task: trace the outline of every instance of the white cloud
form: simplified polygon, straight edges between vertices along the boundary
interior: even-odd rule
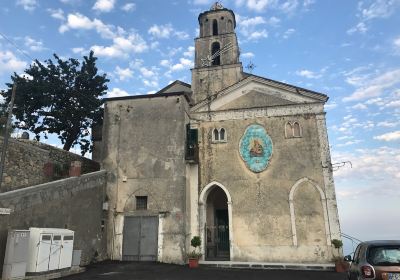
[[[354,33],[358,33],[356,32],[363,34],[367,32],[368,30],[368,29],[365,23],[363,22],[358,23],[356,26],[354,26],[346,31],[350,35]]]
[[[267,38],[268,36],[268,32],[264,29],[256,31],[255,31],[248,34],[247,39],[250,40],[255,40],[255,41],[262,38]]]
[[[80,47],[76,47],[71,49],[73,53],[82,55],[86,50],[84,48]]]
[[[32,51],[41,51],[45,49],[42,41],[37,41],[32,38],[28,36],[27,35],[24,39],[25,43],[25,47],[26,46]]]
[[[119,88],[113,88],[112,90],[107,93],[106,98],[118,97],[129,96],[129,95],[126,91]]]
[[[188,51],[186,51],[182,54],[187,57],[193,57],[194,55],[195,50],[194,46],[189,46],[187,50]]]
[[[243,53],[242,52],[241,57],[246,58],[253,58],[255,56],[254,53],[250,52],[245,52],[247,53]]]
[[[400,55],[400,37],[399,37],[395,39],[394,38],[393,44],[395,52],[395,53]]]
[[[393,100],[395,101],[390,101],[390,102],[386,104],[386,107],[400,108],[400,100]]]
[[[133,72],[129,67],[127,68],[122,68],[118,66],[117,65],[114,72],[117,76],[118,80],[122,81],[127,80],[133,77]]]
[[[354,27],[350,28],[347,32],[348,34],[352,34],[357,32],[363,34],[368,30],[366,23],[373,19],[380,18],[387,18],[391,16],[396,10],[400,3],[400,1],[396,0],[375,0],[367,7],[363,7],[366,2],[359,1],[360,20]]]
[[[3,73],[10,75],[14,72],[19,72],[23,70],[27,65],[26,61],[20,60],[10,51],[0,51],[0,74]]]
[[[148,33],[154,37],[157,38],[163,38],[167,39],[173,36],[177,37],[179,39],[183,39],[181,40],[188,39],[190,35],[185,32],[175,30],[171,24],[159,25],[155,24],[149,28]]]
[[[321,75],[309,70],[303,69],[304,70],[300,70],[296,71],[296,74],[303,77],[311,79],[317,79],[321,77]]]
[[[155,72],[151,70],[146,68],[147,67],[141,67],[140,70],[141,74],[145,77],[148,78],[155,77],[156,73]]]
[[[207,5],[211,3],[211,0],[194,0],[193,3],[193,4],[198,5]]]
[[[32,11],[35,10],[38,5],[38,2],[35,0],[17,0],[16,5],[21,6],[22,6],[24,10],[28,11]]]
[[[338,185],[337,179],[358,180],[364,182],[368,181],[371,185],[374,182],[383,182],[387,185],[396,182],[400,179],[400,148],[380,147],[378,148],[372,148],[356,149],[351,152],[337,152],[333,149],[332,157],[334,162],[350,161],[352,164],[352,168],[341,168],[335,172],[335,180]],[[395,185],[397,189],[398,193],[400,189]],[[391,195],[390,193],[386,193],[386,195]]]
[[[359,103],[355,104],[357,105],[352,106],[353,109],[364,110],[368,108],[365,104]]]
[[[331,110],[337,107],[338,106],[336,102],[331,102],[329,103],[324,105],[325,110]]]
[[[261,12],[265,10],[270,2],[272,1],[268,0],[247,0],[247,4],[246,4],[249,9],[257,12]]]
[[[265,25],[268,23],[267,22],[264,18],[260,16],[252,17],[253,18],[244,17],[237,15],[237,19],[238,29],[240,33],[241,33],[246,40],[257,40],[261,38],[266,38],[268,37],[268,33],[266,29],[261,27],[260,25]]]
[[[84,30],[95,30],[104,38],[114,38],[116,30],[113,30],[113,26],[104,24],[102,21],[97,19],[91,20],[87,17],[79,13],[74,14],[68,14],[67,18],[67,22],[66,22],[59,27],[59,33],[63,33],[71,29]]]
[[[373,137],[375,138],[373,139],[384,141],[395,141],[400,140],[400,131],[395,131],[393,132],[386,133],[378,136]],[[400,178],[400,174],[399,172],[399,176]]]
[[[91,50],[93,50],[96,56],[102,57],[100,56],[114,58],[123,57],[127,57],[127,54],[126,54],[119,49],[113,45],[108,47],[96,45],[91,46]]]
[[[239,22],[237,23],[244,27],[254,26],[267,23],[265,19],[264,18],[260,16],[257,16],[252,18],[243,17],[245,18],[239,17]]]
[[[115,0],[97,0],[92,9],[96,10],[100,12],[111,12],[109,11],[113,10],[115,4]]]
[[[288,39],[291,35],[295,33],[295,29],[293,28],[289,28],[288,31],[287,29],[283,35],[283,38],[286,39]]]
[[[63,20],[65,20],[65,18],[63,10],[59,8],[60,9],[53,9],[50,8],[46,10],[50,13],[50,16],[56,19]]]
[[[398,126],[400,123],[400,121],[398,122],[383,121],[376,124],[378,125],[376,126],[381,127],[385,127],[392,128]]]
[[[170,60],[164,59],[160,61],[160,65],[164,67],[170,67],[171,63]]]
[[[299,5],[298,0],[288,0],[286,1],[280,5],[280,8],[284,13],[291,14],[295,12],[298,6]]]
[[[365,8],[361,8],[361,12],[363,20],[370,20],[376,18],[386,18],[392,15],[394,12],[399,3],[399,1],[395,0],[394,1],[388,0],[375,0],[369,7]]]
[[[385,91],[400,83],[400,69],[388,71],[370,80],[366,80],[363,86],[357,89],[354,93],[347,97],[343,98],[343,101],[347,102],[348,101],[356,101],[379,96]]]
[[[136,8],[136,4],[134,3],[127,3],[121,7],[122,10],[126,12],[134,11]]]
[[[171,66],[170,69],[170,70],[174,72],[175,71],[180,71],[185,69],[189,69],[193,67],[194,65],[192,61],[188,59],[184,58],[180,58],[180,62]]]

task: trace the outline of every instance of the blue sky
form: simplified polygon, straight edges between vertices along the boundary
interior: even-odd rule
[[[255,65],[254,74],[304,87],[327,94],[331,97],[326,107],[328,130],[333,162],[351,161],[352,167],[347,165],[334,172],[342,231],[361,239],[400,239],[400,31],[400,0],[226,0],[221,3],[236,12],[238,37],[241,50],[241,60],[245,68],[251,60]],[[19,52],[14,45],[0,36],[0,89],[4,89],[13,70],[19,73],[31,62],[30,57],[41,60],[50,58],[53,52],[65,58],[72,57],[80,58],[92,49],[99,58],[97,66],[110,77],[108,96],[116,96],[153,93],[177,78],[190,83],[190,69],[193,65],[194,38],[198,35],[197,15],[210,7],[213,1],[203,0],[171,1],[159,0],[2,0],[0,10],[0,32],[26,53]]]

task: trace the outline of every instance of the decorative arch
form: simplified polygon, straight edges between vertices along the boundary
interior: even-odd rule
[[[232,198],[227,188],[223,185],[217,181],[213,181],[205,186],[202,190],[199,196],[199,231],[202,242],[205,244],[206,236],[205,228],[206,222],[206,208],[207,198],[210,192],[215,188],[221,188],[224,192],[227,198],[228,215],[229,223],[229,243],[230,259],[233,259],[233,234],[232,211]],[[201,246],[202,259],[204,260],[206,255],[205,246]]]
[[[317,189],[319,193],[321,198],[321,202],[323,210],[324,221],[325,227],[326,239],[327,245],[331,245],[331,237],[328,218],[327,207],[326,202],[326,198],[325,194],[322,189],[317,183],[310,179],[306,177],[299,179],[292,187],[289,194],[289,206],[290,210],[291,222],[293,241],[293,246],[297,246],[298,244],[297,238],[296,225],[295,212],[293,202],[294,195],[299,187],[303,184],[302,183],[308,182],[309,183]]]

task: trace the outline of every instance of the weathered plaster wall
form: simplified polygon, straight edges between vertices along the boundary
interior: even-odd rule
[[[70,178],[0,194],[0,208],[10,208],[14,211],[9,215],[0,215],[0,271],[1,271],[5,252],[7,233],[9,229],[27,229],[31,227],[67,228],[75,231],[74,249],[82,250],[82,257],[81,264],[85,265],[95,261],[107,259],[105,239],[105,230],[102,229],[102,221],[106,218],[102,207],[105,196],[106,180],[106,171],[99,171],[77,177]]]
[[[45,164],[51,162],[56,164],[69,166],[72,161],[82,161],[82,174],[99,170],[99,164],[91,160],[73,153],[68,152],[58,148],[32,140],[16,139],[9,139],[6,161],[1,191],[18,189],[47,182],[52,180],[52,178],[46,177],[43,170]],[[0,137],[0,151],[2,150],[3,142],[3,137]]]
[[[106,102],[103,133],[103,167],[109,171],[108,180],[108,195],[110,199],[110,223],[108,244],[110,253],[114,259],[121,259],[122,253],[123,226],[124,216],[129,215],[160,215],[159,230],[159,251],[158,260],[163,262],[182,263],[184,258],[186,235],[186,186],[188,182],[186,178],[186,166],[184,158],[187,117],[185,113],[187,109],[187,103],[183,96],[173,96],[169,97],[145,98],[129,100],[115,100]],[[148,196],[148,211],[137,211],[135,203],[136,196]]]
[[[331,258],[331,247],[328,243],[330,230],[325,227],[326,216],[323,212],[323,204],[327,202],[322,199],[317,189],[312,185],[298,186],[293,201],[295,213],[295,220],[298,236],[298,244],[294,246],[292,226],[292,216],[290,212],[289,195],[292,187],[299,179],[308,178],[326,192],[324,178],[323,167],[321,163],[321,148],[316,115],[312,114],[299,115],[266,117],[200,123],[200,170],[199,185],[201,189],[212,181],[218,182],[227,188],[232,198],[233,233],[232,252],[234,261],[297,262],[301,260],[305,262],[329,262]],[[269,165],[266,170],[260,173],[253,173],[246,166],[239,154],[239,142],[248,125],[256,123],[262,125],[273,141],[273,152]],[[302,138],[285,138],[284,124],[289,121],[298,121],[302,128]],[[220,129],[225,128],[227,135],[227,142],[213,143],[211,133],[214,128]]]

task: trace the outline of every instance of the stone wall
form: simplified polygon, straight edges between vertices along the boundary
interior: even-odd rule
[[[13,212],[9,215],[0,215],[0,276],[1,273],[6,244],[7,235],[8,229],[27,229],[31,227],[60,228],[66,228],[75,231],[74,249],[78,250],[82,250],[82,256],[81,265],[85,265],[95,261],[103,260],[107,258],[106,251],[105,237],[106,231],[105,227],[107,223],[104,220],[106,217],[105,211],[102,210],[102,206],[105,199],[106,177],[106,171],[100,171],[76,177],[69,178],[0,194],[0,208],[11,208]]]
[[[186,172],[184,156],[186,115],[187,105],[184,96],[156,97],[150,98],[145,97],[141,98],[107,101],[105,109],[103,137],[104,145],[102,167],[109,171],[107,187],[110,200],[109,226],[109,251],[113,259],[121,259],[122,255],[124,218],[129,215],[146,215],[159,216],[158,261],[170,263],[183,263],[186,249],[186,207],[185,203],[186,189]],[[135,196],[148,196],[148,210],[137,210]]]
[[[54,180],[52,177],[45,176],[43,169],[46,163],[52,163],[59,166],[66,166],[67,170],[73,160],[82,162],[82,174],[99,170],[99,163],[73,153],[46,144],[31,140],[19,139],[9,139],[8,149],[3,177],[1,192],[18,189],[43,183]],[[3,145],[3,137],[0,137],[0,153]]]

